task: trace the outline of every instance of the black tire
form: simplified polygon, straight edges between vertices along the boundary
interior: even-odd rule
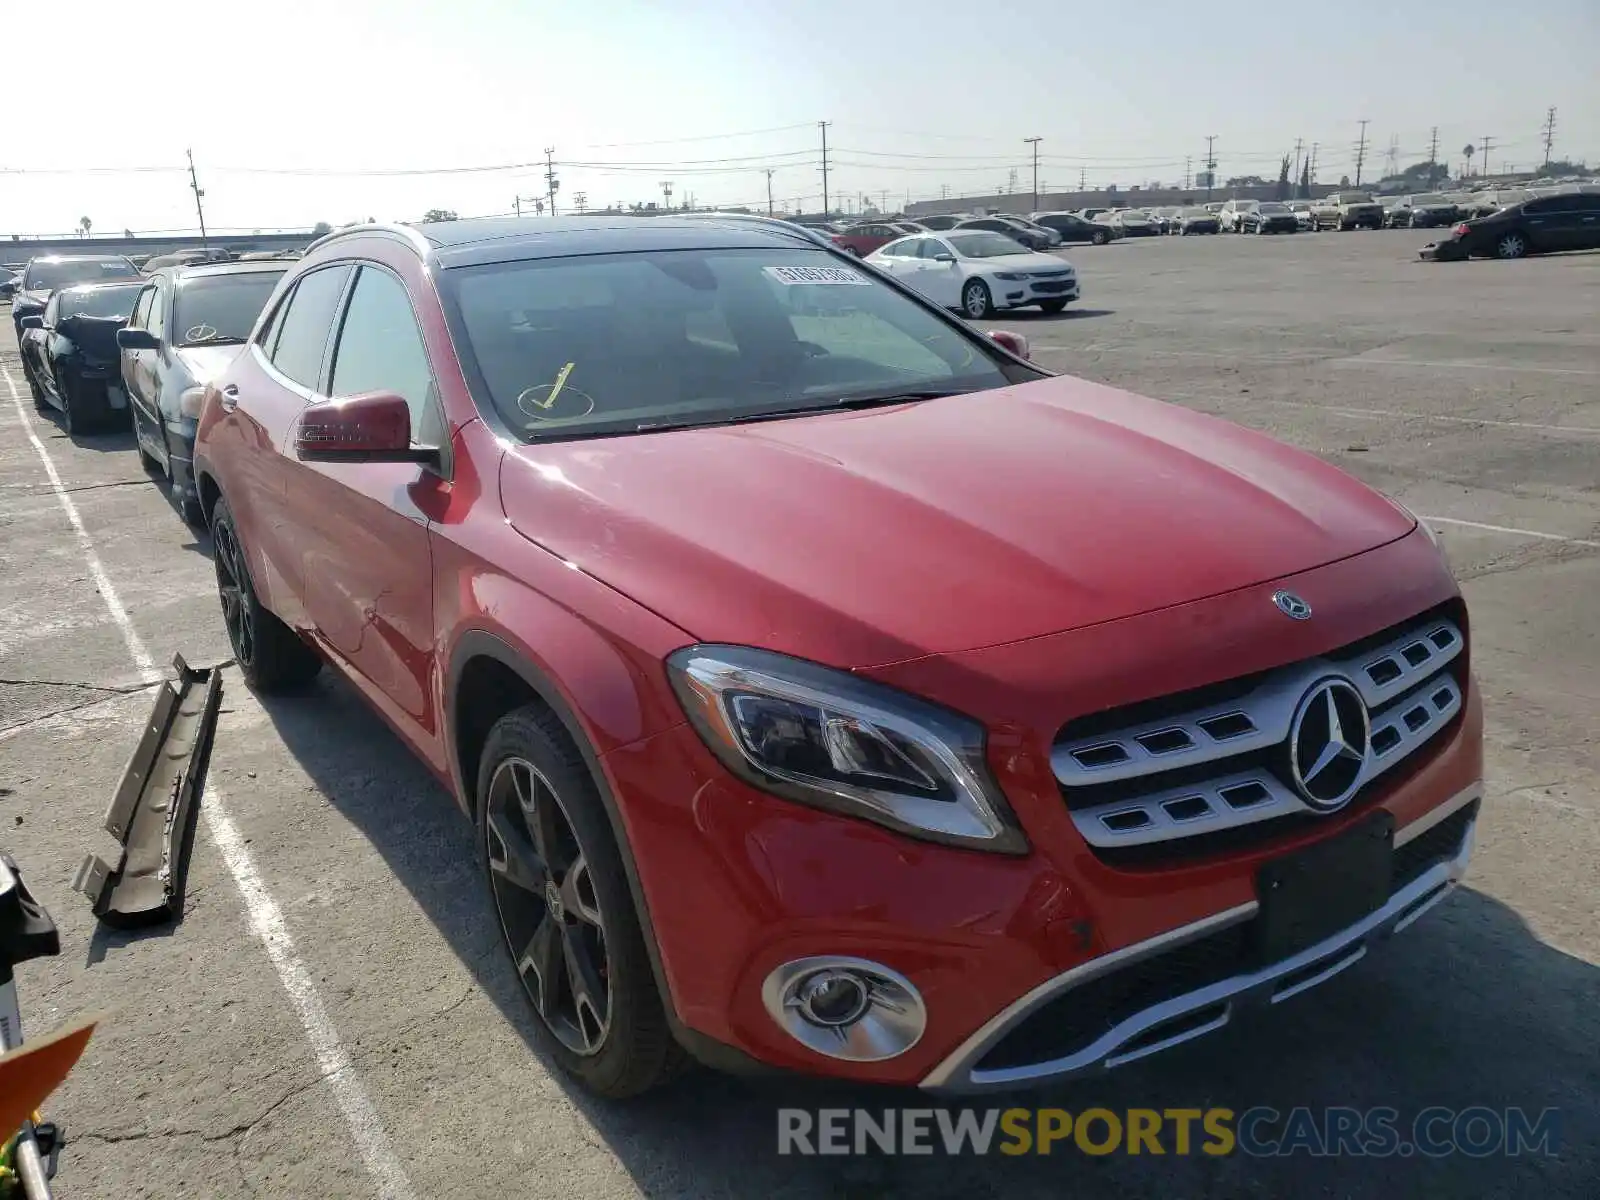
[[[1495,257],[1507,260],[1522,258],[1528,253],[1527,241],[1525,235],[1516,230],[1511,230],[1499,236],[1495,242]]]
[[[585,763],[559,719],[540,706],[527,706],[506,714],[490,730],[477,771],[478,852],[504,946],[535,1015],[542,1042],[559,1065],[597,1095],[617,1100],[641,1094],[671,1080],[687,1059],[671,1033],[610,821]]]
[[[84,381],[74,371],[68,370],[57,375],[63,406],[65,428],[69,435],[89,435],[103,431],[109,424],[110,407],[103,385],[97,385]]]
[[[40,411],[47,411],[51,406],[43,389],[38,382],[37,377],[25,359],[23,363],[25,380],[29,388],[35,408]]]
[[[190,497],[178,501],[177,506],[179,514],[186,524],[194,528],[204,528],[206,524],[204,509],[198,498]]]
[[[961,311],[968,319],[984,319],[992,317],[995,311],[990,290],[982,280],[975,279],[964,284],[961,294]]]
[[[1110,239],[1109,234],[1103,231],[1097,231],[1091,235],[1091,244],[1103,246],[1107,244]]]
[[[297,634],[261,605],[255,593],[238,533],[226,500],[219,497],[212,510],[213,556],[224,619],[233,653],[245,681],[252,690],[267,693],[296,690],[308,684],[321,670],[321,659]]]
[[[1068,300],[1049,300],[1039,302],[1038,306],[1043,314],[1050,315],[1054,315],[1063,312],[1067,306]]]

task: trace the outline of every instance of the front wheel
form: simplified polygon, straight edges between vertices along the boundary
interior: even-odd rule
[[[296,633],[261,605],[255,593],[237,528],[225,499],[218,498],[212,510],[213,559],[223,615],[234,658],[249,688],[266,693],[295,690],[310,682],[322,667],[320,658]]]
[[[670,1031],[611,825],[584,761],[558,718],[542,707],[527,706],[502,717],[489,732],[477,776],[478,845],[504,945],[535,1014],[544,1041],[560,1066],[602,1097],[621,1098],[640,1094],[670,1079],[684,1059]]]
[[[962,311],[970,319],[981,319],[991,317],[995,311],[989,287],[981,280],[972,280],[965,285],[962,292]]]
[[[1103,231],[1096,231],[1091,238],[1092,245],[1104,246],[1109,240],[1109,235]]]
[[[1502,259],[1515,259],[1523,257],[1527,252],[1527,246],[1525,238],[1520,233],[1513,231],[1502,235],[1495,244],[1496,256]]]

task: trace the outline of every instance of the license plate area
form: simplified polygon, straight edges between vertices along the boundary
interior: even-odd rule
[[[1261,908],[1254,921],[1253,955],[1258,965],[1275,963],[1304,950],[1373,913],[1388,900],[1392,879],[1394,821],[1392,815],[1380,809],[1340,834],[1262,865],[1257,874],[1257,893]]]

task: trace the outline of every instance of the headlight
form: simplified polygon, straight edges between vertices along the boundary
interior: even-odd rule
[[[183,390],[178,399],[178,412],[181,417],[192,419],[198,419],[200,414],[202,402],[206,389],[202,386],[196,386]]]
[[[843,672],[767,651],[747,647],[706,645],[681,649],[666,660],[670,681],[698,734],[729,770],[756,787],[793,801],[882,824],[905,834],[953,844],[1011,853],[1026,852],[1027,843],[986,766],[984,729],[977,722],[915,697]]]
[[[1024,280],[1028,277],[1026,273],[1010,272],[997,272],[996,278],[1004,280],[1013,281]]]

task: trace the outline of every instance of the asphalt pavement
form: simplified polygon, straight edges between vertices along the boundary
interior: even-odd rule
[[[153,701],[146,681],[177,651],[199,665],[228,659],[205,536],[184,525],[123,434],[73,440],[29,402],[7,322],[0,351],[0,838],[62,927],[64,954],[20,971],[25,1020],[34,1033],[90,1011],[106,1014],[86,1056],[50,1108],[71,1137],[58,1182],[62,1197],[849,1197],[1498,1196],[1593,1197],[1600,1171],[1600,804],[1594,745],[1600,711],[1600,255],[1432,266],[1414,261],[1424,232],[1156,239],[1070,249],[1085,297],[1059,318],[1016,312],[985,324],[1023,331],[1043,365],[1234,419],[1309,449],[1394,495],[1437,528],[1472,607],[1474,664],[1487,700],[1489,784],[1468,884],[1385,950],[1270,1016],[1099,1078],[994,1101],[1068,1108],[1315,1106],[1560,1109],[1557,1156],[1435,1158],[1134,1156],[794,1158],[776,1154],[778,1107],[927,1105],[925,1096],[783,1079],[745,1082],[701,1072],[631,1105],[596,1103],[551,1069],[496,942],[466,823],[450,800],[346,686],[327,678],[302,698],[258,701],[230,671],[182,923],[140,936],[100,933],[69,881],[86,851],[109,852],[103,812]]]

